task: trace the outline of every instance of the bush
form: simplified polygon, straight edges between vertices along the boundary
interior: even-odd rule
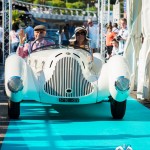
[[[52,6],[57,7],[66,7],[66,5],[64,1],[52,1],[51,5],[52,3]]]
[[[47,1],[46,0],[45,5],[50,6],[52,6],[52,2],[51,1]]]
[[[66,3],[66,8],[74,8],[73,3]]]
[[[77,2],[73,3],[73,8],[78,9],[82,9],[86,7],[86,5],[82,2]]]

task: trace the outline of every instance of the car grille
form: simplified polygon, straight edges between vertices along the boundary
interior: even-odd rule
[[[77,97],[87,95],[91,93],[94,88],[91,83],[84,78],[81,67],[77,60],[74,59],[74,58],[68,57],[66,57],[61,59],[56,63],[55,69],[51,78],[45,83],[44,88],[45,92],[46,92],[51,95],[55,96],[66,97]],[[83,63],[82,65],[84,66]]]

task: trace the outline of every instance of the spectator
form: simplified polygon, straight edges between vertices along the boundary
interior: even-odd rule
[[[99,47],[99,26],[97,24],[93,24],[93,23],[92,19],[88,19],[87,23],[88,25],[87,29],[88,35],[88,36],[90,39],[90,48],[94,49],[93,50],[93,52],[97,52]]]
[[[73,35],[75,30],[75,25],[74,27],[73,22],[70,22],[68,29],[69,27],[68,31],[69,29],[69,37],[70,39]]]
[[[111,56],[112,50],[113,48],[112,41],[115,37],[117,35],[113,32],[112,31],[112,26],[111,25],[107,27],[106,40],[106,44],[107,54],[107,58],[108,60]]]
[[[127,24],[127,20],[124,18],[123,17],[120,21],[120,29],[117,36],[116,37],[116,38],[119,42],[119,50],[123,52],[124,50],[125,43],[127,39],[128,35]]]
[[[20,22],[19,25],[19,29],[17,31],[18,34],[21,29],[24,30],[25,33],[25,30],[26,26],[24,22]]]
[[[121,51],[119,51],[119,42],[115,39],[113,39],[112,42],[113,48],[112,52],[112,56],[117,55],[123,55],[123,52]]]
[[[32,26],[33,26],[32,20],[29,20],[28,23],[28,25],[26,29],[25,28],[25,32],[27,35],[27,40],[30,41],[34,40],[34,30]]]
[[[44,39],[44,38],[46,35],[46,27],[42,25],[37,25],[39,26],[35,26],[34,31],[34,35],[35,41],[31,41],[30,43],[25,43],[26,39],[26,33],[25,35],[24,30],[20,30],[19,35],[20,42],[17,50],[17,54],[22,57],[24,58],[28,56],[30,50],[30,52],[31,52],[35,50],[37,48],[42,46],[40,45],[52,45],[55,43],[51,42],[50,42]],[[34,42],[34,46],[33,44]],[[32,47],[34,48],[31,48]]]
[[[68,41],[65,34],[64,29],[62,29],[61,34],[61,44],[67,46],[68,45]]]
[[[118,24],[116,23],[114,23],[112,27],[113,27],[112,30],[113,33],[114,31],[117,35],[119,31],[118,27]]]
[[[16,52],[17,48],[19,44],[19,36],[17,32],[18,28],[17,23],[14,23],[12,26],[12,31],[11,29],[10,34],[11,48],[11,52]]]

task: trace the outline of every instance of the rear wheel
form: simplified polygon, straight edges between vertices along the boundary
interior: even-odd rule
[[[18,119],[20,115],[20,102],[14,102],[10,100],[8,100],[8,115],[10,119]]]
[[[121,102],[119,102],[115,100],[111,97],[110,100],[111,109],[111,113],[114,119],[122,119],[124,117],[126,109],[126,100],[125,100]]]

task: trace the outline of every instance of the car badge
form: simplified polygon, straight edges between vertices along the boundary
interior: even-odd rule
[[[68,88],[67,90],[66,88],[66,93],[69,94],[73,93],[72,92],[72,89]]]
[[[70,55],[72,53],[66,52],[66,55]]]

